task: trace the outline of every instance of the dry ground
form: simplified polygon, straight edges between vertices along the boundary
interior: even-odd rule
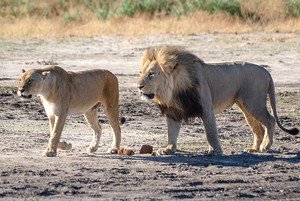
[[[241,113],[235,107],[217,116],[219,133],[224,151],[224,156],[210,157],[204,155],[207,145],[202,122],[198,119],[182,127],[178,142],[180,151],[175,156],[158,156],[142,155],[137,152],[143,144],[150,144],[156,149],[166,146],[166,124],[165,119],[154,105],[140,101],[135,86],[139,70],[138,62],[143,50],[149,46],[166,44],[183,46],[190,50],[207,62],[214,62],[240,60],[266,65],[273,76],[276,86],[278,113],[284,125],[300,127],[300,36],[289,34],[256,34],[234,35],[214,35],[202,34],[189,36],[175,35],[152,35],[137,37],[108,37],[53,39],[0,40],[0,178],[0,200],[51,200],[170,200],[181,199],[204,200],[214,199],[227,200],[299,200],[300,160],[299,136],[291,136],[277,129],[274,144],[269,153],[257,154],[243,153],[244,148],[251,146],[252,135]],[[122,127],[122,147],[135,150],[135,156],[109,155],[105,153],[111,142],[112,134],[105,117],[101,111],[99,118],[103,125],[103,134],[99,150],[94,154],[87,154],[86,149],[91,138],[91,132],[81,116],[69,117],[61,138],[73,144],[72,151],[59,151],[57,158],[47,158],[40,156],[46,147],[49,135],[47,118],[38,98],[23,100],[16,96],[14,89],[21,69],[44,66],[51,64],[56,64],[73,71],[96,68],[107,68],[118,76],[120,83],[120,111],[127,121]]]

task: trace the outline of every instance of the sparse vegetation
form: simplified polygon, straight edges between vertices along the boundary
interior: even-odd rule
[[[299,26],[294,26],[295,22],[300,22],[300,0],[254,0],[250,1],[246,0],[159,0],[99,0],[2,0],[0,3],[0,21],[3,26],[0,32],[0,37],[7,37],[16,35],[25,36],[31,35],[36,36],[43,35],[47,35],[47,31],[43,34],[43,26],[62,29],[64,34],[56,33],[59,35],[85,35],[83,34],[65,32],[66,24],[69,31],[75,25],[80,26],[85,25],[103,27],[103,24],[112,24],[111,28],[115,27],[115,23],[127,21],[134,23],[133,20],[156,21],[166,21],[170,23],[167,19],[172,18],[174,22],[188,20],[190,24],[201,23],[222,23],[226,26],[239,26],[235,29],[242,32],[257,31],[264,31],[265,29],[272,29],[268,31],[287,32],[299,32]],[[13,27],[19,27],[19,23],[31,23],[23,27],[29,30],[27,33],[21,33],[17,34],[10,30]],[[159,29],[166,33],[170,32],[175,32],[191,34],[188,27],[183,30],[170,30],[167,27],[165,30]],[[216,31],[201,26],[191,32],[202,31]],[[285,28],[279,28],[279,25],[274,28],[274,23],[283,22]],[[131,32],[131,34],[141,34],[137,24],[136,30]],[[117,32],[107,30],[105,31],[100,31],[100,34],[105,34]],[[35,25],[44,21],[38,26],[40,30],[33,31]],[[94,34],[99,34],[99,28],[96,29]],[[241,30],[241,26],[249,27]],[[218,24],[211,27],[221,27]],[[224,29],[223,32],[228,32]],[[37,32],[41,34],[33,33]]]
[[[300,17],[300,0],[255,0],[251,1],[243,0],[162,0],[158,1],[154,0],[84,0],[8,0],[2,0],[0,4],[1,10],[0,14],[3,17],[11,16],[16,18],[37,16],[46,18],[60,16],[65,17],[65,15],[75,10],[76,14],[85,13],[91,13],[97,16],[101,19],[108,19],[114,17],[122,17],[127,16],[132,17],[138,14],[146,14],[150,16],[182,16],[190,13],[202,11],[212,14],[219,13],[226,13],[232,16],[237,16],[244,20],[261,15],[261,10],[268,11],[271,13],[277,10],[282,10],[284,17]],[[255,10],[251,9],[255,6]]]

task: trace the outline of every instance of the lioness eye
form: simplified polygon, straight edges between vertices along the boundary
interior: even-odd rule
[[[29,79],[25,82],[28,84],[32,83],[32,81],[33,80]]]

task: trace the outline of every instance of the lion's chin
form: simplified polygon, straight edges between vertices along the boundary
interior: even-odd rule
[[[153,94],[144,94],[142,95],[141,96],[141,100],[148,101],[152,101],[152,99],[153,99],[155,95]]]

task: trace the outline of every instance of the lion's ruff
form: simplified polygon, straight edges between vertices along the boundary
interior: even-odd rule
[[[25,97],[36,95],[40,96],[49,120],[51,134],[47,148],[44,153],[45,156],[56,156],[57,148],[66,149],[71,149],[70,145],[64,142],[59,142],[65,121],[67,116],[71,115],[84,114],[86,120],[94,132],[93,138],[88,148],[88,152],[94,152],[97,150],[102,130],[101,126],[98,121],[98,109],[102,104],[105,111],[109,122],[114,132],[112,145],[110,149],[116,152],[119,147],[120,149],[121,133],[119,122],[119,96],[118,81],[115,75],[108,71],[103,69],[75,72],[69,72],[57,66],[51,66],[46,68],[36,69],[31,69],[26,72],[24,71],[20,80],[18,88],[18,95]]]
[[[167,117],[168,131],[168,146],[163,152],[169,154],[175,153],[177,140],[181,124],[181,119],[186,120],[196,117],[200,117],[203,121],[209,145],[210,153],[222,154],[222,150],[220,144],[215,119],[215,115],[230,107],[235,103],[240,107],[254,135],[254,142],[252,148],[248,151],[265,151],[271,147],[275,130],[275,120],[280,128],[286,132],[295,135],[300,131],[297,128],[289,129],[282,127],[278,119],[276,111],[274,85],[272,78],[268,71],[262,67],[254,64],[243,62],[224,63],[214,64],[207,64],[191,53],[179,47],[164,46],[162,47],[155,47],[147,49],[141,59],[141,76],[137,84],[140,91],[142,99],[152,99]],[[273,111],[274,117],[269,114],[266,106],[267,94],[269,94],[271,107]]]

